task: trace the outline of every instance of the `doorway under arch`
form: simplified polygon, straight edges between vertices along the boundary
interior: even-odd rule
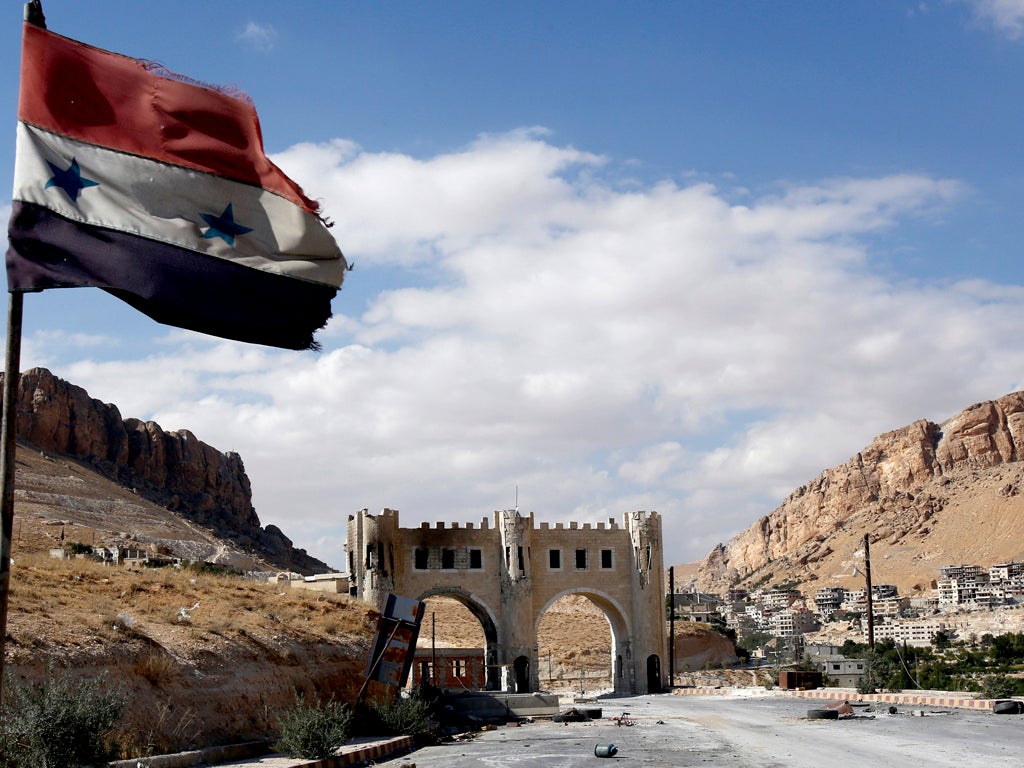
[[[456,589],[434,589],[423,594],[419,599],[428,603],[417,646],[421,650],[431,648],[435,641],[436,619],[442,621],[441,630],[437,635],[444,646],[480,647],[482,651],[484,690],[500,690],[500,668],[498,664],[498,631],[493,614],[488,606],[470,593]]]
[[[660,693],[662,689],[660,659],[658,655],[652,653],[647,660],[647,683],[648,693]]]
[[[514,673],[514,681],[515,693],[527,693],[531,691],[530,658],[524,655],[516,658],[513,663]]]

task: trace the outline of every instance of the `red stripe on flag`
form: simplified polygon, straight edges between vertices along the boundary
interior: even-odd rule
[[[211,89],[154,74],[135,59],[81,43],[30,24],[24,24],[19,119],[75,139],[261,186],[316,214],[318,206],[264,154],[258,118],[254,109],[245,101]]]

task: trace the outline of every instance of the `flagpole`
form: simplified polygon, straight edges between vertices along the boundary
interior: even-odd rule
[[[17,405],[20,375],[20,358],[24,293],[12,291],[9,295],[8,319],[2,405],[2,430],[0,434],[0,702],[2,698],[5,658],[5,644],[10,584],[10,560],[12,544],[14,509],[15,471],[17,429]]]
[[[9,292],[9,300],[2,403],[2,425],[0,429],[0,702],[2,702],[9,598],[14,509],[15,473],[17,437],[17,405],[20,380],[20,357],[23,322],[23,291]],[[31,0],[24,5],[24,22],[46,28],[41,0]]]

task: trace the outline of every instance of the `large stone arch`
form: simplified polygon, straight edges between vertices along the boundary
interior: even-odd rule
[[[617,693],[629,691],[625,678],[624,670],[632,655],[630,638],[632,634],[628,613],[617,600],[605,592],[589,587],[569,587],[551,596],[536,613],[534,629],[534,637],[538,635],[543,617],[555,602],[567,596],[576,595],[588,598],[603,614],[609,625],[612,641],[609,661],[613,686]]]
[[[454,599],[467,608],[474,617],[480,622],[485,639],[484,660],[486,671],[486,689],[497,690],[500,685],[500,669],[498,663],[499,640],[498,621],[492,608],[480,597],[466,590],[456,587],[444,587],[439,586],[425,590],[416,598],[422,602],[432,597],[442,597]]]
[[[460,601],[480,622],[486,638],[487,688],[519,692],[539,689],[537,635],[540,619],[554,601],[572,593],[586,596],[606,615],[612,634],[612,673],[616,693],[643,693],[660,689],[663,679],[660,662],[667,654],[661,518],[656,512],[633,512],[623,515],[621,527],[613,518],[606,523],[534,524],[533,515],[524,516],[517,510],[495,511],[492,524],[485,518],[480,525],[453,523],[422,524],[417,528],[400,528],[396,510],[385,510],[376,516],[363,510],[349,518],[347,548],[351,594],[381,607],[390,593],[411,597],[447,596]]]

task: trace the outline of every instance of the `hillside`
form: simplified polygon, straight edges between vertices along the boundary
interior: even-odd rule
[[[341,595],[291,590],[267,583],[173,568],[145,569],[105,566],[88,559],[56,560],[48,550],[63,543],[121,545],[171,552],[190,560],[265,570],[273,566],[175,513],[151,503],[70,458],[23,445],[18,447],[10,599],[5,652],[4,687],[41,680],[52,663],[56,673],[91,678],[102,675],[113,685],[122,686],[130,698],[120,740],[132,756],[272,737],[276,731],[276,714],[294,704],[296,694],[331,694],[351,700],[361,681],[377,616],[370,607]]]
[[[275,526],[262,527],[251,501],[251,485],[240,456],[232,452],[223,453],[203,442],[186,430],[167,432],[154,422],[122,417],[116,406],[91,398],[85,390],[66,382],[45,369],[37,368],[22,373],[17,406],[20,466],[16,469],[16,519],[35,510],[48,510],[90,529],[91,539],[81,539],[84,543],[108,545],[123,543],[127,535],[135,536],[135,546],[160,547],[168,554],[189,559],[215,558],[217,562],[248,568],[259,564],[270,570],[291,570],[306,574],[327,572],[331,568],[296,546]],[[105,521],[124,517],[126,523],[117,527]],[[31,461],[35,452],[48,461]]]
[[[298,693],[309,697],[332,695],[351,702],[360,684],[376,622],[376,612],[346,596],[280,589],[277,585],[174,569],[133,569],[105,566],[87,559],[56,560],[30,549],[29,541],[45,542],[51,534],[26,523],[14,550],[5,654],[4,687],[43,680],[51,664],[55,674],[84,679],[102,678],[111,686],[121,687],[129,699],[119,737],[125,757],[174,752],[199,747],[275,737],[278,713],[293,706]]]
[[[136,493],[98,474],[87,465],[82,464],[69,457],[43,451],[21,443],[17,451],[13,551],[43,552],[62,543],[78,543],[94,546],[124,546],[144,548],[194,561],[206,561],[245,570],[275,570],[274,566],[253,553],[243,551],[206,528],[191,522],[181,515],[154,504]]]
[[[751,587],[794,581],[811,590],[832,585],[854,588],[863,586],[863,576],[853,570],[863,568],[862,546],[864,534],[870,534],[873,583],[897,584],[903,594],[927,591],[943,565],[965,563],[987,564],[1024,558],[1024,464],[1020,461],[1024,439],[1024,392],[971,406],[942,424],[922,420],[882,435],[846,463],[827,470],[791,494],[777,509],[710,553],[700,565],[691,583],[703,590],[722,591],[733,585]]]

